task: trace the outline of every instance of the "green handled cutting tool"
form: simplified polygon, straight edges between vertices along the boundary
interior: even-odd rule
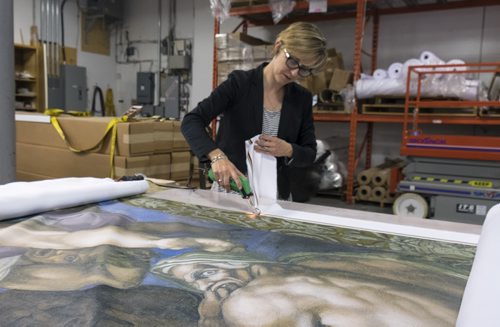
[[[239,189],[236,183],[233,178],[230,178],[230,188],[234,191],[240,193],[243,197],[244,198],[248,198],[253,195],[249,182],[247,178],[243,176],[239,176],[240,181],[242,185],[242,189]],[[217,180],[214,173],[212,169],[209,169],[208,174],[208,176],[212,182],[216,181]]]

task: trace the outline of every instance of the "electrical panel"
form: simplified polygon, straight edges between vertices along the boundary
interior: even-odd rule
[[[155,86],[154,79],[155,75],[151,72],[138,72],[137,75],[137,104],[153,104],[154,100],[154,90]]]
[[[86,69],[87,68],[73,65],[60,65],[60,76],[48,76],[48,107],[64,109],[66,111],[87,111],[87,82]]]
[[[61,65],[60,75],[61,83],[63,87],[64,99],[64,109],[67,111],[87,111],[87,82],[86,69],[87,68],[73,65]]]

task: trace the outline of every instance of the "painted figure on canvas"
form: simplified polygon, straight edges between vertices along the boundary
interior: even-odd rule
[[[174,278],[191,288],[203,292],[204,298],[199,307],[200,326],[217,326],[223,323],[229,326],[382,326],[394,325],[395,316],[400,326],[445,326],[454,321],[456,314],[456,303],[460,297],[459,291],[466,277],[453,276],[447,279],[447,286],[456,292],[442,297],[443,281],[426,268],[411,263],[369,254],[345,254],[298,253],[275,262],[246,254],[230,255],[206,253],[190,253],[161,261],[153,268],[153,272],[165,278]],[[414,276],[413,282],[420,284],[420,290],[415,289],[407,280],[408,276]]]
[[[170,322],[189,321],[184,326],[198,324],[202,326],[254,326],[383,325],[454,325],[467,275],[467,265],[462,265],[460,249],[453,250],[438,242],[417,240],[359,231],[280,220],[268,217],[244,221],[236,214],[215,209],[185,207],[174,209],[170,203],[155,210],[112,202],[91,207],[51,212],[13,223],[0,229],[0,298],[16,304],[23,299],[57,302],[64,298],[96,292],[115,297],[134,293],[135,299],[162,291],[175,299],[185,298],[190,304],[190,309],[169,305],[169,315],[157,314]],[[116,314],[113,319],[125,319],[126,305],[134,306],[130,301],[117,308],[110,304]],[[43,318],[43,310],[55,311],[53,307],[36,305],[32,308]],[[100,303],[88,309],[100,317]],[[14,321],[22,317],[7,316]],[[140,318],[128,317],[132,322]],[[58,318],[64,320],[64,311]]]

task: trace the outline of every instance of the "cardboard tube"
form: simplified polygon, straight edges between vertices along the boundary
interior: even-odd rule
[[[378,186],[385,186],[389,184],[391,169],[389,168],[385,168],[387,169],[382,169],[376,172],[372,177],[372,181],[373,185]]]
[[[376,173],[379,169],[374,167],[362,171],[358,174],[357,179],[358,183],[361,185],[366,185],[371,183],[372,182],[372,178]]]
[[[387,189],[381,186],[378,186],[373,188],[370,196],[370,199],[374,201],[382,202],[387,195]]]
[[[357,190],[357,198],[360,200],[369,200],[372,192],[372,188],[370,186],[366,185],[361,185]]]

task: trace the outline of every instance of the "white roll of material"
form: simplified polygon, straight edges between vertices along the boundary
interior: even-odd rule
[[[497,234],[500,229],[500,203],[490,209],[487,214],[483,224],[480,237],[471,271],[466,286],[462,300],[457,320],[456,326],[460,327],[479,326],[483,327],[498,326],[500,319],[500,312],[499,308],[500,298],[500,250],[500,239]]]
[[[373,74],[374,79],[379,80],[384,79],[388,77],[387,71],[383,69],[376,69]]]
[[[414,66],[419,66],[424,64],[420,61],[421,60],[414,58],[410,58],[412,59],[409,59],[403,64],[403,68],[402,73],[404,78],[406,79],[408,75],[409,69],[409,67]],[[418,75],[414,72],[411,73],[411,78],[413,79],[417,79],[418,77]]]
[[[391,64],[388,69],[387,72],[389,78],[394,79],[399,79],[404,75],[402,74],[403,68],[403,64],[399,62],[394,62],[396,63]]]
[[[425,65],[439,65],[444,64],[444,61],[441,59],[436,55],[430,51],[423,51],[420,56],[419,60]]]
[[[466,63],[462,60],[458,59],[453,59],[446,62],[446,65],[463,65]],[[456,67],[447,67],[449,71],[466,71],[468,67],[464,66],[458,66]]]
[[[65,208],[124,197],[144,193],[148,188],[148,182],[145,180],[131,181],[121,181],[117,182],[108,178],[76,177],[74,178],[63,178],[31,182],[16,182],[3,185],[0,185],[0,220],[25,216],[52,210]]]
[[[445,61],[444,61],[436,55],[430,51],[423,51],[420,56],[420,61],[421,61],[423,65],[441,65],[445,64]],[[441,78],[443,74],[437,73],[433,74],[429,74],[430,79],[431,78]],[[439,68],[422,68],[422,71],[433,71]]]
[[[385,78],[387,79],[378,80],[374,79],[370,80],[358,80],[355,85],[356,98],[360,99],[364,99],[377,96],[404,96],[406,93],[406,85],[402,79],[397,79]]]

